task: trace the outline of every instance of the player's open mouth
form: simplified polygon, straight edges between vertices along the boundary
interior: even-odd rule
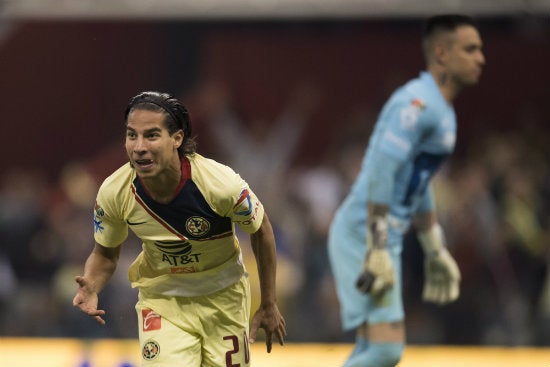
[[[149,159],[141,159],[139,160],[134,160],[135,164],[142,168],[147,168],[153,165],[153,161]]]

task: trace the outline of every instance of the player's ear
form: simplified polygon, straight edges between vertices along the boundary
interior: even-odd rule
[[[172,136],[174,143],[174,148],[177,149],[182,145],[184,138],[184,134],[183,130],[180,129],[172,135]]]
[[[445,62],[447,52],[444,44],[440,42],[439,42],[434,45],[434,56],[435,62],[439,65],[444,65],[446,61]]]

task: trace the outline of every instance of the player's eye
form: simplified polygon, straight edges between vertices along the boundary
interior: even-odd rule
[[[475,45],[471,45],[471,46],[466,47],[466,51],[469,53],[474,53],[481,49],[479,47]]]
[[[161,137],[160,133],[156,132],[152,132],[154,133],[150,133],[145,136],[149,139],[156,139]]]

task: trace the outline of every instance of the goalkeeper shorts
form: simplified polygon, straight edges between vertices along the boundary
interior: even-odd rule
[[[372,297],[359,292],[355,285],[362,269],[366,253],[366,238],[352,229],[348,228],[347,224],[336,216],[330,229],[328,241],[328,248],[330,263],[335,282],[337,294],[340,304],[340,311],[343,330],[353,330],[366,322],[370,324],[401,321],[404,319],[404,311],[402,299],[401,260],[402,236],[389,232],[388,237],[388,246],[395,273],[395,282],[393,287],[380,297]]]

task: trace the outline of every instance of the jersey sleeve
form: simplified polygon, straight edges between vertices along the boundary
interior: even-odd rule
[[[248,186],[249,185],[244,184],[235,203],[232,208],[230,214],[232,221],[239,225],[239,227],[248,233],[253,233],[258,230],[262,222],[264,214],[264,207],[256,196]]]
[[[419,213],[425,212],[429,212],[434,210],[434,199],[433,188],[432,184],[429,184],[427,189],[422,197],[416,212]]]
[[[116,197],[115,195],[111,195],[108,186],[107,188],[105,183],[103,184],[98,193],[94,209],[94,238],[97,243],[106,247],[117,247],[127,238],[128,232],[128,226],[120,213],[121,211],[121,207],[117,206]]]
[[[262,223],[264,212],[263,205],[250,188],[246,181],[230,167],[214,161],[210,159],[206,159],[196,154],[195,158],[191,160],[193,179],[214,211],[220,215],[229,218],[247,233],[253,233],[257,231]]]
[[[397,95],[390,99],[380,115],[378,123],[381,129],[378,137],[377,148],[382,152],[400,161],[404,161],[409,158],[415,147],[422,138],[427,127],[427,122],[426,117],[427,113],[425,103],[420,99],[407,93]]]
[[[384,205],[389,205],[391,201],[394,188],[394,182],[397,170],[398,170],[401,162],[393,156],[382,151],[377,153],[376,159],[372,160],[372,164],[369,167],[367,178],[367,196],[369,202]]]

